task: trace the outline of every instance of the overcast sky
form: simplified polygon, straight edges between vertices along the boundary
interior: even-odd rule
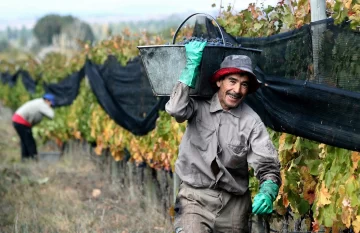
[[[7,25],[15,25],[24,22],[29,23],[49,13],[55,13],[63,15],[72,15],[81,18],[101,17],[110,16],[121,18],[127,20],[152,18],[175,13],[202,12],[214,14],[218,11],[221,0],[88,0],[84,1],[72,0],[0,0],[0,27]],[[222,5],[226,6],[230,4],[234,6],[236,10],[241,10],[246,8],[249,3],[258,3],[265,2],[266,5],[275,5],[279,0],[222,0]],[[215,8],[210,7],[214,2],[218,6]]]

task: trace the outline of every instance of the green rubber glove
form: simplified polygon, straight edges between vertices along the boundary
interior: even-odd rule
[[[197,76],[199,71],[199,66],[202,58],[202,54],[205,46],[206,46],[206,42],[194,41],[192,41],[185,45],[186,53],[186,65],[180,76],[179,81],[183,83],[192,88],[195,88]]]
[[[279,186],[271,180],[267,180],[261,184],[259,192],[255,197],[254,200],[252,207],[252,212],[255,214],[268,214],[272,213],[273,209],[273,202],[276,198],[278,194],[279,188]]]

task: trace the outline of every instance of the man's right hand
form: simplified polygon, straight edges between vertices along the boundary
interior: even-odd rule
[[[187,85],[192,88],[195,88],[196,83],[196,79],[198,72],[198,68],[201,62],[202,56],[202,54],[207,42],[193,41],[185,45],[186,53],[186,65],[180,76],[179,81]]]

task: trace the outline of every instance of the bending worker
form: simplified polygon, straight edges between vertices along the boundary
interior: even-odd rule
[[[207,42],[195,42],[185,44],[187,62],[178,82],[175,86],[166,107],[166,111],[179,122],[189,121],[180,145],[178,158],[175,165],[175,171],[182,181],[180,186],[175,205],[175,220],[174,225],[176,233],[234,232],[239,233],[249,232],[249,220],[251,213],[258,214],[272,214],[274,200],[276,199],[281,182],[278,155],[265,126],[258,115],[247,105],[243,101],[247,95],[255,92],[260,85],[252,69],[251,58],[241,55],[233,55],[225,57],[218,70],[214,73],[210,80],[217,91],[210,100],[199,100],[188,97],[190,89],[195,87],[198,70],[202,57],[202,52]],[[260,189],[251,205],[251,195],[249,189],[249,176],[248,163],[253,167],[256,176],[260,182]]]
[[[54,95],[50,94],[44,94],[43,98],[39,98],[28,101],[19,108],[16,111],[12,118],[13,124],[16,131],[20,138],[21,144],[21,158],[23,162],[25,158],[26,159],[36,159],[37,153],[36,143],[32,134],[32,127],[37,124],[42,120],[43,116],[53,119],[54,115],[54,112],[52,108],[55,104],[55,99]]]

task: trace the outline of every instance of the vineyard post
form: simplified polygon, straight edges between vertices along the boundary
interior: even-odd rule
[[[320,84],[322,81],[322,75],[320,71],[319,70],[319,52],[321,48],[322,35],[326,28],[326,24],[316,24],[311,26],[312,34],[312,41],[313,59],[314,77]],[[310,2],[311,14],[311,21],[312,23],[317,21],[326,19],[326,0],[311,0]]]

